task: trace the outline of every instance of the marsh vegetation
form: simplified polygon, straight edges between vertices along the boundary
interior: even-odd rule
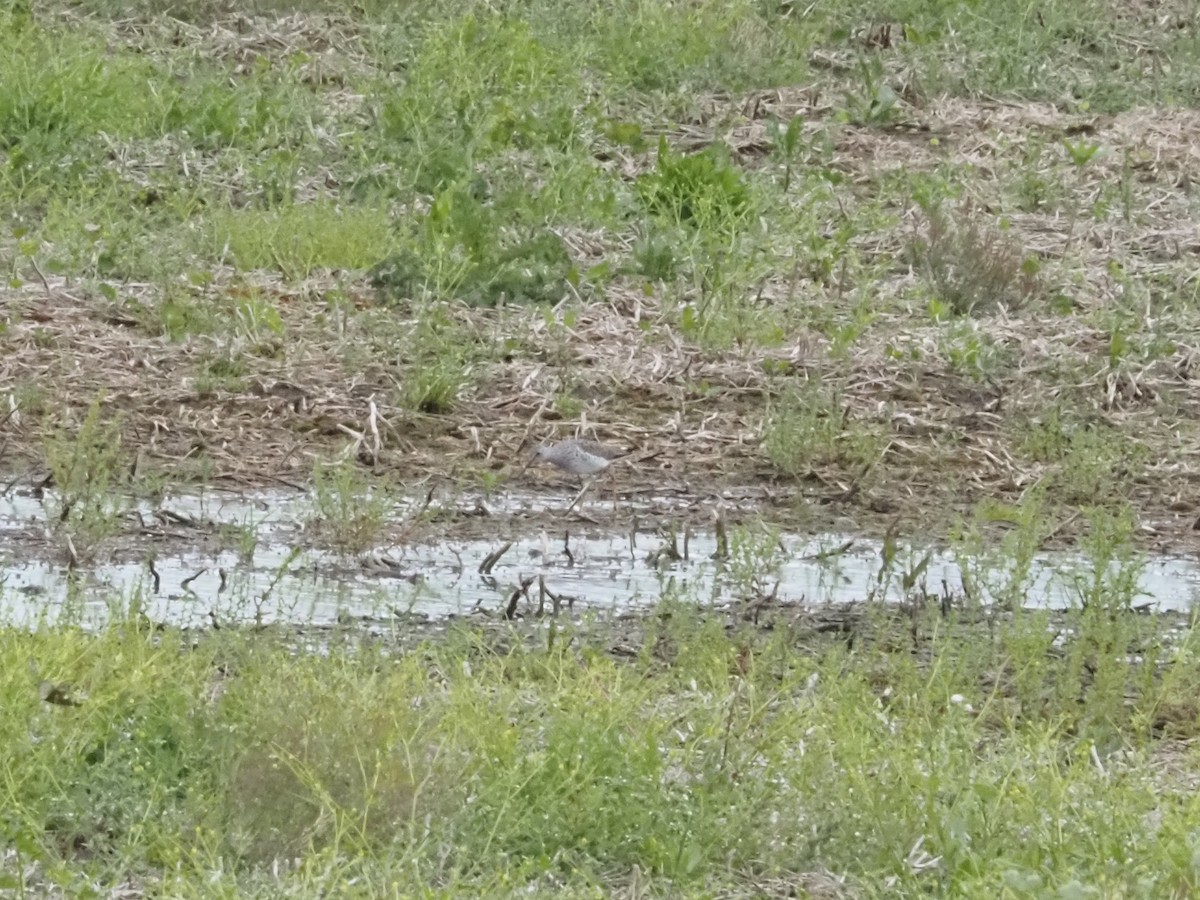
[[[43,610],[0,631],[1,890],[16,896],[926,896],[1189,897],[1197,885],[1195,637],[1190,616],[1136,595],[1142,554],[1195,550],[1200,419],[1195,151],[1200,74],[1194,3],[799,4],[758,0],[305,4],[86,0],[70,4],[7,3],[0,12],[0,262],[0,462],[6,503],[3,604]],[[659,594],[635,610],[495,605],[450,620],[415,617],[420,583],[405,548],[487,538],[497,545],[543,530],[569,550],[571,533],[654,535]],[[870,535],[901,601],[820,609],[780,588],[781,531]],[[242,623],[205,607],[266,540],[257,513],[236,521],[172,512],[171,495],[262,489],[305,495],[278,566]],[[396,580],[373,623],[263,615],[297,560],[313,552]],[[579,431],[635,450],[596,500],[569,514],[551,475],[519,468],[537,441]],[[221,578],[211,598],[187,581],[170,601],[196,605],[203,628],[156,616],[162,555],[189,553]],[[1086,559],[1063,609],[1029,610],[1032,564],[1046,547],[1078,549]],[[675,573],[691,533],[717,527],[719,580],[701,596]],[[32,560],[69,575],[62,597],[13,586]],[[143,566],[146,582],[116,590],[85,576],[113,559]],[[930,581],[928,547],[950,548],[960,563],[960,584]]]

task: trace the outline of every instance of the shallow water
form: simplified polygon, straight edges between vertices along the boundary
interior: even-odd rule
[[[153,575],[150,562],[103,561],[73,569],[37,554],[38,543],[28,537],[48,531],[46,507],[28,495],[0,499],[0,536],[9,535],[0,554],[0,617],[27,624],[68,613],[85,623],[98,622],[137,603],[152,621],[194,627],[259,621],[325,624],[349,617],[401,622],[410,615],[433,618],[504,610],[520,584],[529,584],[516,606],[519,614],[559,604],[575,609],[632,610],[652,606],[665,596],[701,604],[771,599],[815,605],[872,599],[894,602],[916,595],[962,597],[964,584],[960,562],[952,552],[901,545],[887,569],[878,543],[842,534],[804,535],[771,532],[768,528],[729,529],[727,560],[714,559],[719,540],[714,532],[599,534],[585,524],[556,519],[571,535],[538,533],[519,535],[487,576],[479,573],[480,563],[505,542],[501,539],[408,544],[351,558],[313,549],[297,550],[312,501],[302,493],[264,492],[235,495],[215,491],[171,496],[160,504],[136,503],[144,534],[132,556],[145,560],[153,551]],[[1096,580],[1095,565],[1078,553],[1041,553],[1025,578],[1015,581],[1004,566],[964,560],[974,595],[985,602],[1014,599],[1025,606],[1058,608],[1078,605]],[[1103,566],[1101,576],[1109,594],[1125,575],[1128,580],[1125,602],[1167,610],[1189,610],[1200,589],[1200,568],[1190,558],[1138,557],[1133,567]],[[213,526],[236,526],[256,538],[247,553],[209,548]],[[488,498],[492,510],[536,510],[557,501],[530,493]],[[191,523],[199,523],[194,547],[166,555],[154,539],[155,529],[173,529],[174,547]],[[655,503],[661,520],[666,500]]]

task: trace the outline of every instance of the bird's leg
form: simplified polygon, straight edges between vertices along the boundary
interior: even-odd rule
[[[605,470],[609,477],[609,488],[613,506],[614,514],[617,510],[618,494],[615,475],[613,472],[612,467]]]
[[[585,480],[581,479],[582,486],[579,492],[571,503],[564,512],[570,513],[576,506],[583,497],[591,485],[591,480]]]

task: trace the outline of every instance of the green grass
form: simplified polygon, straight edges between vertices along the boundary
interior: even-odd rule
[[[57,537],[62,539],[64,556],[74,564],[81,555],[89,558],[99,542],[118,533],[128,503],[123,491],[128,481],[128,462],[122,447],[118,424],[104,409],[102,398],[97,398],[90,406],[81,422],[59,422],[44,450],[55,488],[48,511],[48,519]]]
[[[1169,896],[1196,878],[1189,836],[1198,810],[1186,783],[1174,783],[1162,763],[1188,754],[1162,735],[1193,735],[1197,721],[1185,687],[1198,675],[1191,631],[1164,645],[1165,626],[1091,610],[1071,617],[1071,637],[1056,647],[1045,614],[1027,614],[985,630],[936,615],[870,616],[853,650],[780,617],[770,633],[674,605],[646,623],[638,660],[616,663],[603,652],[611,637],[603,625],[566,630],[550,642],[461,629],[397,657],[384,646],[329,634],[327,653],[298,655],[266,634],[145,632],[132,621],[89,634],[70,629],[0,633],[0,706],[8,753],[4,764],[5,842],[26,867],[27,890],[52,883],[69,892],[88,881],[101,890],[129,881],[176,896],[292,896],[359,882],[368,894],[558,891],[577,897],[615,889],[640,869],[653,896],[730,889],[750,895],[755,884],[837,873],[852,896],[1016,896],[1079,889],[1104,895]],[[78,699],[79,706],[53,706],[38,699],[38,676]],[[1131,644],[1146,648],[1143,666],[1125,661]],[[5,887],[18,889],[20,877],[10,865]]]
[[[566,192],[534,191],[548,209],[525,209],[536,217],[610,223],[639,213],[627,186],[587,165],[597,137],[618,127],[657,132],[688,95],[800,84],[809,74],[803,59],[810,50],[852,46],[847,29],[874,17],[856,6],[782,18],[758,3],[702,3],[682,15],[655,2],[624,2],[602,10],[570,5],[547,17],[536,2],[505,15],[462,15],[450,6],[392,15],[379,8],[357,23],[362,67],[346,77],[362,98],[322,104],[320,87],[304,80],[313,51],[260,56],[240,67],[161,44],[150,54],[105,45],[101,17],[70,29],[10,17],[0,76],[9,88],[0,110],[8,154],[0,188],[29,223],[57,247],[77,230],[51,209],[69,197],[79,212],[68,220],[102,226],[91,242],[108,245],[91,260],[77,251],[64,261],[68,270],[102,270],[119,256],[126,278],[163,277],[151,254],[122,246],[149,232],[204,260],[229,259],[246,268],[276,268],[300,276],[311,267],[368,268],[395,252],[380,197],[401,204],[475,182],[491,197],[571,174]],[[1019,5],[993,4],[983,11],[954,4],[891,11],[910,27],[903,62],[919,71],[925,93],[986,93],[1116,110],[1147,102],[1188,103],[1197,87],[1149,70],[1136,78],[1106,65],[1115,25],[1105,16],[1079,19],[1075,4],[1062,4],[1035,25]],[[726,229],[730,210],[745,208],[744,197],[708,201],[684,194],[708,156],[675,156],[665,152],[637,192],[651,209],[691,220],[703,232]],[[894,73],[880,57],[862,58],[846,83],[848,117]],[[298,195],[298,185],[322,167],[333,173],[354,201]],[[1175,59],[1178,73],[1194,49],[1178,38],[1158,35],[1154,47]],[[126,224],[125,233],[105,231],[105,218]],[[509,208],[503,219],[520,220],[521,209]],[[346,68],[356,60],[337,57],[332,64]],[[230,199],[251,209],[225,210]],[[736,168],[719,176],[737,181]]]
[[[303,278],[318,270],[341,269],[365,269],[387,254],[393,243],[389,238],[390,225],[386,210],[361,206],[342,211],[334,202],[316,202],[265,209],[226,210],[213,214],[209,220],[211,245],[213,255],[223,254],[241,269],[278,269],[286,278]]]
[[[378,545],[386,526],[394,502],[386,485],[370,484],[354,466],[350,459],[318,467],[314,472],[314,491],[313,514],[305,526],[318,533],[324,542],[345,553],[362,552]],[[365,437],[369,447],[370,436]]]
[[[886,446],[885,431],[874,423],[852,421],[845,412],[845,407],[836,392],[823,385],[810,383],[787,389],[772,412],[763,438],[766,455],[778,469],[794,476],[802,476],[825,466],[834,465],[862,473],[878,461]]]

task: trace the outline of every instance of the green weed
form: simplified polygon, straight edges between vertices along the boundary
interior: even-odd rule
[[[371,269],[372,282],[388,300],[439,298],[459,298],[474,306],[494,306],[504,302],[556,302],[565,294],[569,280],[578,278],[561,238],[548,229],[508,224],[507,214],[514,213],[513,196],[486,205],[471,186],[449,188],[438,195],[413,238],[413,245],[383,259]]]
[[[1140,579],[1145,563],[1133,549],[1134,522],[1128,508],[1113,511],[1100,507],[1091,507],[1086,509],[1089,527],[1081,548],[1090,566],[1090,571],[1074,574],[1069,583],[1076,601],[1083,610],[1101,610],[1105,612],[1127,612],[1133,607]]]
[[[1044,542],[1053,530],[1053,523],[1048,513],[1045,486],[1036,486],[1024,494],[1016,504],[986,499],[975,506],[971,521],[957,525],[952,534],[956,563],[960,571],[967,601],[974,606],[993,602],[1002,609],[1017,610],[1029,604],[1036,577],[1035,562]],[[994,535],[996,525],[1003,527],[998,540]]]
[[[1011,366],[1014,355],[1011,350],[996,342],[986,331],[981,330],[974,321],[959,320],[951,323],[947,331],[943,333],[940,350],[951,370],[978,381],[985,382],[995,378]]]
[[[1047,483],[1061,502],[1076,505],[1123,504],[1127,493],[1140,475],[1147,460],[1147,448],[1143,443],[1115,430],[1101,422],[1090,421],[1061,407],[1055,406],[1047,409],[1041,416],[1028,422],[1018,445],[1028,459],[1052,465],[1047,475]]]
[[[844,105],[840,113],[841,120],[860,126],[883,127],[893,124],[899,116],[899,97],[888,83],[882,62],[876,57],[859,60],[857,68],[858,84],[844,94]]]
[[[375,153],[404,164],[418,191],[437,194],[474,176],[474,164],[514,148],[569,150],[577,140],[581,86],[574,66],[563,54],[539,39],[529,25],[511,17],[469,15],[430,32],[418,51],[402,90],[393,91],[378,111]]]
[[[47,496],[48,517],[52,530],[63,537],[72,561],[93,552],[98,542],[119,532],[128,504],[123,492],[128,479],[128,465],[122,446],[119,420],[111,417],[101,397],[92,402],[81,420],[76,425],[68,421],[60,422],[47,438],[44,449],[46,461],[52,473],[53,489]]]
[[[835,390],[816,382],[811,383],[785,391],[769,412],[764,426],[763,447],[768,459],[781,472],[793,477],[804,477],[820,466],[833,465],[857,471],[874,465],[884,448],[885,436],[870,423],[851,419]]]
[[[248,562],[252,560],[254,552],[259,543],[259,536],[255,523],[250,522],[241,524],[233,523],[225,523],[218,527],[217,534],[219,544],[234,550],[240,558]]]
[[[408,409],[427,414],[443,414],[452,409],[462,390],[470,383],[473,363],[483,354],[475,347],[476,337],[455,323],[448,308],[431,308],[421,319],[409,340],[410,353],[400,394],[400,404]]]
[[[36,383],[21,382],[10,386],[10,405],[22,415],[40,416],[50,411],[52,399],[44,386]]]
[[[246,388],[245,379],[249,372],[249,365],[244,355],[233,350],[213,355],[201,360],[195,383],[196,394],[206,396],[222,391],[234,393],[240,392]]]
[[[671,282],[681,273],[682,252],[678,240],[670,230],[655,228],[639,240],[632,249],[631,262],[627,270],[654,281]]]
[[[777,587],[784,556],[781,533],[773,528],[744,526],[731,529],[728,538],[728,558],[722,562],[735,595],[746,601],[752,601],[773,595]]]
[[[343,553],[361,553],[382,541],[386,526],[395,504],[395,499],[385,483],[374,483],[363,474],[351,459],[318,466],[313,471],[313,515],[306,525],[332,547]]]
[[[167,289],[161,297],[153,300],[128,299],[118,307],[123,314],[132,315],[144,330],[152,334],[159,334],[176,343],[193,336],[216,333],[228,328],[228,321],[214,303],[186,288],[174,286]]]
[[[705,231],[736,233],[751,210],[752,200],[750,189],[740,173],[718,149],[711,147],[691,155],[674,155],[663,137],[659,142],[656,169],[638,179],[639,196],[649,212],[666,217],[671,222],[692,226]]]

